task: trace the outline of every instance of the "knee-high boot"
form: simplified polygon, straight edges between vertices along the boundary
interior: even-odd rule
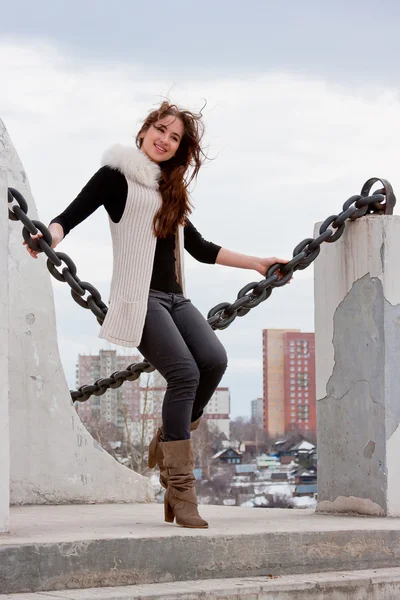
[[[149,445],[148,456],[148,467],[151,468],[158,466],[160,473],[160,483],[166,490],[167,486],[167,472],[164,467],[163,460],[163,455],[161,447],[160,442],[162,442],[163,430],[160,426],[152,439]],[[190,427],[191,431],[197,430],[200,424],[202,417],[199,417],[196,421],[192,422]]]
[[[194,485],[195,481],[195,477],[193,473],[194,465],[194,454],[192,440],[181,440],[160,443],[163,453],[164,467],[167,471],[168,481],[168,486],[164,498],[165,522],[173,522],[175,517],[177,525],[190,528],[208,528],[208,523],[199,516],[196,493]]]

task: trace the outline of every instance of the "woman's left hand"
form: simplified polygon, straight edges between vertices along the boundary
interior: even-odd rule
[[[259,258],[258,261],[259,261],[256,267],[256,269],[261,275],[265,276],[269,268],[273,265],[277,263],[284,264],[288,264],[289,260],[277,258],[278,257],[270,257],[266,258]],[[278,276],[282,277],[283,276],[280,272],[279,269],[277,272]]]

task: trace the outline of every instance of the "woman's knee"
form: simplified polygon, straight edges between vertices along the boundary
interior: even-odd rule
[[[202,370],[208,371],[212,371],[221,375],[221,376],[225,373],[227,366],[228,362],[227,355],[225,349],[222,347],[215,352],[210,353],[207,357],[206,364],[202,366]]]
[[[166,378],[167,382],[169,386],[181,386],[179,385],[188,386],[192,386],[196,389],[198,385],[200,380],[200,372],[198,366],[194,360],[184,360],[175,366],[175,367]]]

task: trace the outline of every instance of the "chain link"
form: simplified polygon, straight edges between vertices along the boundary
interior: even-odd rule
[[[10,206],[8,212],[10,220],[20,220],[24,226],[22,232],[24,240],[31,249],[37,252],[44,252],[47,257],[47,267],[52,276],[59,281],[68,284],[71,289],[71,294],[73,298],[80,306],[91,311],[95,316],[99,324],[102,325],[108,309],[106,304],[102,301],[100,293],[96,288],[89,283],[81,281],[77,274],[77,268],[73,260],[66,254],[62,252],[56,252],[51,248],[52,238],[50,231],[44,224],[36,220],[31,220],[28,216],[28,207],[27,203],[20,192],[13,188],[8,188],[8,201],[10,205],[15,200],[17,204]],[[44,236],[35,240],[31,236],[40,233]],[[86,299],[83,297],[87,291],[89,293]]]
[[[342,213],[330,216],[321,224],[318,238],[305,238],[293,249],[293,258],[285,265],[275,264],[270,267],[262,281],[249,283],[238,292],[237,298],[233,303],[223,302],[210,309],[207,320],[212,328],[222,330],[227,328],[238,316],[242,317],[270,296],[274,288],[283,286],[289,282],[295,271],[307,268],[318,257],[322,242],[333,243],[343,235],[347,221],[353,221],[367,214],[383,214],[392,215],[396,200],[391,184],[385,179],[371,178],[363,186],[360,194],[351,196],[343,205]],[[108,308],[101,298],[100,292],[91,284],[79,279],[75,262],[64,252],[56,252],[51,248],[52,236],[47,227],[42,222],[28,218],[28,205],[21,193],[13,188],[8,188],[9,220],[21,221],[24,226],[22,232],[23,237],[28,246],[37,252],[44,252],[47,257],[47,268],[54,278],[69,285],[73,299],[81,306],[94,314],[99,324],[103,324]],[[93,385],[84,385],[70,392],[72,401],[84,402],[93,395],[100,396],[110,388],[114,389],[119,387],[126,381],[136,381],[142,373],[150,373],[156,369],[146,361],[129,365],[126,369],[113,373],[110,377],[96,380]],[[378,182],[384,186],[370,195],[372,187]],[[42,232],[43,237],[33,240],[31,236]],[[86,291],[88,296],[84,298]]]
[[[336,241],[343,235],[347,221],[352,221],[367,214],[383,214],[392,215],[396,200],[391,184],[386,179],[371,178],[363,186],[360,194],[351,196],[343,205],[343,211],[338,215],[332,215],[325,220],[320,227],[318,237],[304,239],[293,249],[293,258],[283,266],[278,264],[270,266],[263,281],[256,283],[250,283],[239,291],[237,300],[231,304],[227,302],[221,303],[213,307],[208,313],[208,322],[215,329],[225,329],[239,316],[244,316],[250,310],[268,298],[274,288],[283,286],[290,280],[295,271],[307,268],[318,256],[322,242],[332,243]],[[383,187],[370,194],[372,187],[379,182]],[[242,302],[244,297],[247,301]]]

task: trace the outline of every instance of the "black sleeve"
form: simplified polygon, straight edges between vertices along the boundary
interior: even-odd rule
[[[53,223],[58,223],[62,226],[65,236],[76,226],[87,218],[101,206],[104,205],[111,219],[115,222],[119,222],[123,214],[125,208],[127,193],[127,182],[125,176],[117,170],[104,166],[98,170],[85,186],[73,202],[59,215],[50,222]]]
[[[187,218],[184,230],[184,247],[197,261],[209,264],[215,264],[217,256],[221,247],[211,242],[205,240],[190,221]]]

